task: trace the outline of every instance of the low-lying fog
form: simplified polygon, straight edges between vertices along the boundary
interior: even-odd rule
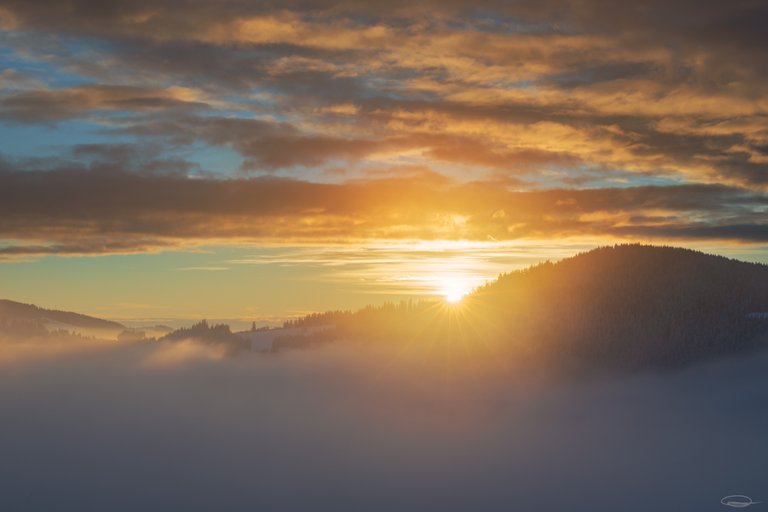
[[[0,349],[0,510],[7,511],[435,511],[723,511],[722,496],[745,493],[756,501],[768,501],[768,353],[704,364],[674,372],[560,382],[489,371],[463,371],[460,358],[426,360],[391,351],[347,346],[232,358],[195,343],[106,345],[91,343],[75,348],[63,343],[40,346],[11,342]]]

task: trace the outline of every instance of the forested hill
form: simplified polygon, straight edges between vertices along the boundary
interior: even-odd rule
[[[225,324],[209,324],[205,319],[187,328],[181,328],[173,331],[160,338],[160,341],[172,341],[195,340],[200,342],[218,346],[227,352],[234,353],[245,351],[249,349],[249,342],[240,336],[231,332],[230,327]]]
[[[636,245],[620,245],[596,249],[555,263],[545,263],[507,274],[479,289],[455,307],[434,302],[408,303],[314,316],[298,321],[294,325],[326,323],[333,326],[318,339],[377,340],[410,343],[458,343],[485,351],[489,347],[510,357],[533,357],[557,363],[623,368],[678,365],[691,361],[768,345],[768,298],[768,266],[742,262],[686,249]],[[304,342],[313,343],[309,335]]]
[[[44,309],[34,305],[21,303],[9,300],[0,300],[0,320],[7,322],[56,322],[70,326],[89,329],[122,330],[126,328],[122,324],[77,313],[57,310]]]
[[[737,351],[765,343],[768,323],[758,318],[760,313],[768,311],[768,266],[743,262],[684,249],[634,245],[623,245],[597,249],[553,264],[549,263],[503,276],[496,282],[478,291],[473,299],[488,308],[495,321],[500,323],[511,337],[519,336],[526,343],[540,345],[550,352],[587,361],[615,365],[676,364],[703,357]]]

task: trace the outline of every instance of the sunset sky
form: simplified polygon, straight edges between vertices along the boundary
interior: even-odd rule
[[[643,1],[356,1],[0,0],[0,297],[111,318],[169,322],[202,317],[265,322],[319,310],[359,307],[388,300],[466,291],[506,271],[618,241],[682,245],[747,260],[768,262],[768,29],[768,11],[763,0]]]

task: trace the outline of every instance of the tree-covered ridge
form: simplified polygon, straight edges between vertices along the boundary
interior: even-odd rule
[[[555,263],[548,262],[507,274],[477,290],[455,308],[432,300],[363,308],[356,312],[334,312],[312,315],[292,322],[291,326],[331,325],[333,336],[326,330],[321,337],[310,333],[304,337],[306,344],[329,340],[381,340],[388,343],[425,344],[445,343],[494,352],[517,359],[529,357],[566,365],[592,365],[615,368],[679,365],[694,360],[751,349],[768,344],[768,321],[753,313],[768,312],[768,265],[743,262],[686,249],[638,245],[618,245],[596,249]]]
[[[621,245],[602,248],[552,264],[545,264],[501,277],[498,281],[479,290],[472,298],[490,309],[491,316],[504,326],[504,331],[526,343],[539,345],[551,354],[615,366],[655,364],[675,364],[698,358],[750,348],[765,342],[766,323],[749,315],[755,312],[768,311],[768,267],[760,264],[747,263],[684,249],[635,245]]]
[[[118,330],[125,329],[125,326],[117,322],[106,320],[72,312],[47,309],[30,304],[25,304],[9,300],[0,299],[0,319],[19,321],[54,321],[76,327],[97,329]]]
[[[232,333],[229,326],[225,324],[210,324],[204,319],[190,327],[177,329],[160,338],[159,341],[172,341],[193,340],[208,343],[222,345],[233,351],[247,350],[249,346],[248,342],[236,334]]]

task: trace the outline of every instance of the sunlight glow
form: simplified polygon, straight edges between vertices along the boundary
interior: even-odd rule
[[[455,304],[459,302],[471,291],[471,287],[470,283],[464,280],[453,277],[443,278],[440,291],[447,303]]]

